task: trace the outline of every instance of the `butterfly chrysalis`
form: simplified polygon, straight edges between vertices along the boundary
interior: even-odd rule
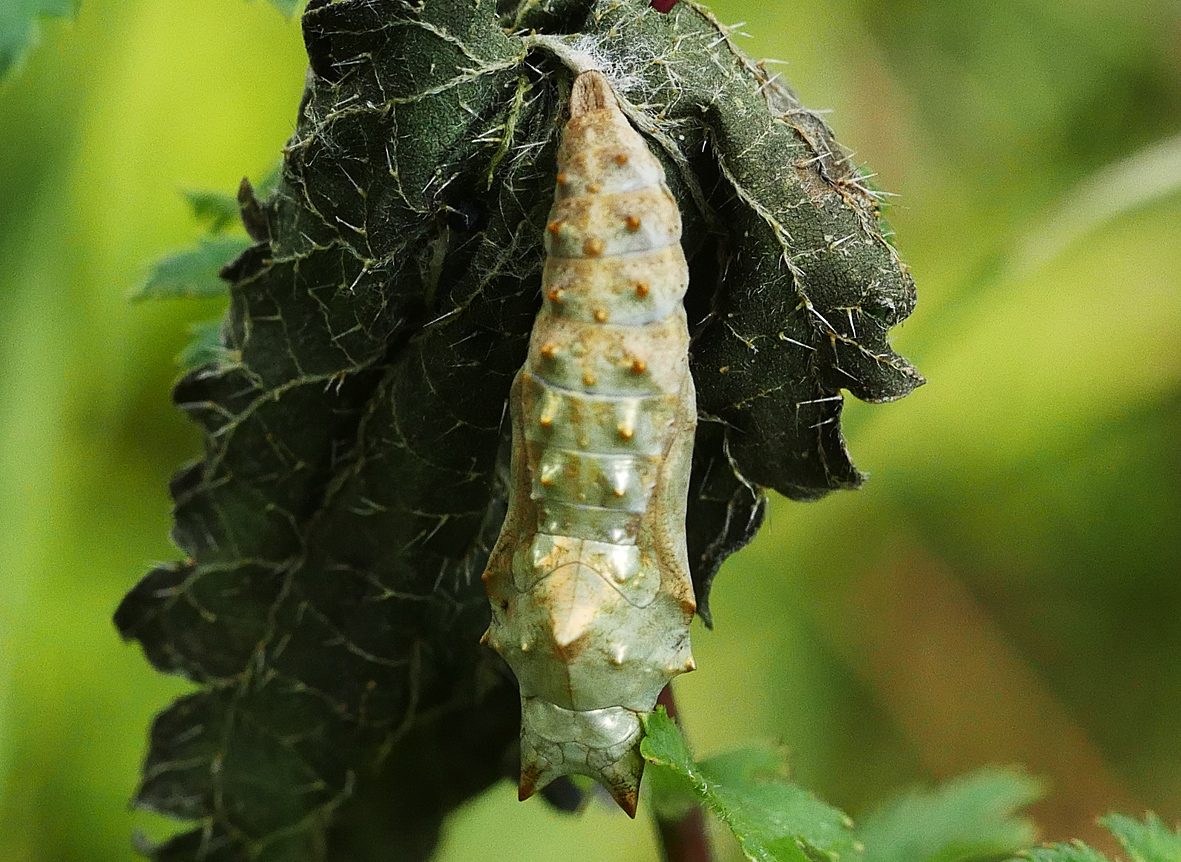
[[[634,817],[643,765],[639,750],[641,721],[671,677],[693,669],[688,630],[695,608],[685,542],[685,510],[696,418],[695,395],[688,364],[688,334],[683,301],[689,274],[680,243],[681,219],[661,166],[623,114],[607,78],[593,70],[577,77],[558,155],[556,196],[547,228],[542,308],[533,326],[528,356],[512,387],[512,488],[508,513],[484,576],[493,616],[484,640],[502,655],[517,676],[522,700],[520,797],[524,799],[560,775],[583,774],[602,782],[624,810]]]

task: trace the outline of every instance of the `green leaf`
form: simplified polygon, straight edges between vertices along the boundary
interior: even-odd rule
[[[227,284],[219,276],[220,269],[236,258],[250,246],[250,239],[235,235],[200,238],[194,246],[168,255],[157,262],[145,280],[132,294],[132,300],[187,298],[214,298],[227,296]]]
[[[187,370],[208,364],[225,360],[229,353],[222,341],[223,320],[219,318],[195,323],[189,326],[190,340],[178,356],[177,361],[180,366]]]
[[[184,190],[183,195],[188,203],[193,216],[204,225],[210,233],[217,234],[240,223],[241,215],[241,206],[237,194],[231,194],[220,191],[204,189]],[[258,183],[253,186],[254,196],[260,201],[265,201],[274,191],[281,173],[281,165],[276,165],[269,170]]]
[[[281,11],[284,15],[290,17],[294,14],[304,0],[270,0],[271,3]]]
[[[1027,851],[1021,855],[1020,859],[1030,862],[1112,862],[1108,858],[1092,848],[1080,842],[1074,842],[1070,844],[1055,844],[1045,847]]]
[[[188,190],[183,193],[195,218],[206,225],[208,232],[216,234],[235,224],[239,217],[239,204],[236,197],[222,192],[207,190]]]
[[[1181,832],[1170,830],[1156,814],[1148,813],[1143,823],[1125,815],[1113,814],[1101,819],[1101,824],[1112,832],[1131,856],[1132,862],[1181,862]]]
[[[1170,830],[1157,815],[1148,813],[1143,822],[1117,813],[1100,819],[1100,824],[1111,831],[1129,856],[1128,862],[1181,862],[1181,831]],[[1069,844],[1055,844],[1027,851],[1020,855],[1020,859],[1030,862],[1113,862],[1104,855],[1084,844],[1076,841]]]
[[[37,40],[40,28],[37,20],[41,17],[73,17],[77,12],[78,0],[3,0],[0,4],[0,78],[4,77],[15,67]]]
[[[855,850],[850,818],[786,779],[782,754],[770,749],[748,749],[698,762],[694,761],[680,731],[661,707],[644,721],[646,734],[640,749],[661,786],[675,788],[716,814],[732,830],[746,858],[760,862],[811,862],[849,858]]]
[[[912,790],[869,813],[859,824],[857,835],[865,849],[864,862],[985,862],[1007,856],[1029,845],[1035,837],[1034,823],[1018,812],[1041,797],[1043,788],[1040,782],[1023,773],[999,769],[984,769],[951,781],[933,790]]]

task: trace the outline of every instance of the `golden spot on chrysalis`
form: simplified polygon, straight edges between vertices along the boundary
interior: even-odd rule
[[[520,651],[523,653],[528,653],[532,647],[531,643],[523,639],[520,643]]]
[[[587,185],[586,189],[588,193],[592,194],[596,194],[602,189],[599,183],[592,182]]]
[[[600,323],[606,322],[608,318],[608,314],[606,310],[602,308],[596,308],[593,313],[594,320]]]
[[[551,302],[560,304],[562,301],[562,290],[557,288],[553,288],[548,292],[547,297]]]
[[[626,441],[633,439],[635,433],[634,428],[630,425],[622,422],[617,428],[618,437]]]
[[[630,232],[635,232],[639,230],[641,226],[641,220],[638,216],[632,215],[628,215],[625,220],[625,225]]]
[[[538,422],[539,426],[544,429],[549,429],[553,427],[554,421],[554,416],[549,412],[543,414],[539,417]]]
[[[558,172],[556,179],[558,184],[564,186],[569,185],[569,179],[566,173],[562,172]]]
[[[685,672],[690,672],[696,670],[696,664],[693,658],[691,657],[685,661],[683,668]]]
[[[623,166],[627,164],[629,160],[628,154],[624,152],[620,152],[615,155],[613,160],[617,166]]]
[[[547,342],[540,348],[539,352],[542,357],[548,360],[553,360],[557,354],[557,347],[555,343],[551,342]]]
[[[643,374],[647,369],[647,363],[642,359],[637,357],[632,360],[631,367],[632,374]]]
[[[550,487],[554,485],[554,479],[552,476],[543,474],[539,479],[539,484],[545,487]]]
[[[605,248],[604,241],[599,238],[593,237],[587,239],[584,243],[583,250],[584,254],[589,257],[597,257],[601,255]]]
[[[638,298],[644,298],[650,293],[650,287],[645,281],[640,281],[635,284],[635,293]]]
[[[547,225],[547,230],[551,235],[556,236],[559,234],[564,223],[562,220],[556,220]]]
[[[585,386],[590,387],[595,385],[597,381],[596,377],[593,373],[588,371],[583,374],[582,381]]]

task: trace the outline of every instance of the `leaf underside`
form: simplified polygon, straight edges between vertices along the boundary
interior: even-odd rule
[[[211,362],[191,370],[175,388],[175,402],[206,432],[204,456],[174,477],[175,539],[186,559],[152,570],[121,604],[115,621],[161,671],[185,675],[200,687],[159,716],[153,729],[138,805],[195,822],[194,829],[149,852],[159,860],[425,859],[443,812],[509,771],[518,710],[512,676],[477,642],[489,616],[479,576],[504,514],[505,401],[537,308],[544,222],[552,199],[556,138],[574,72],[593,60],[614,82],[631,117],[661,157],[683,210],[691,276],[692,364],[701,410],[687,527],[700,607],[722,559],[752,538],[761,520],[766,486],[803,500],[861,482],[840,434],[841,389],[868,400],[900,398],[922,380],[887,344],[887,331],[914,307],[913,284],[877,226],[876,203],[820,121],[732,47],[718,23],[692,2],[661,15],[642,0],[461,0],[313,0],[303,17],[312,74],[275,191],[249,219],[254,243],[229,266],[230,308]]]

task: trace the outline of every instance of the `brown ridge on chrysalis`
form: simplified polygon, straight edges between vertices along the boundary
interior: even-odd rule
[[[484,576],[493,616],[484,641],[503,656],[518,678],[522,700],[520,797],[524,799],[559,776],[584,773],[603,784],[627,813],[634,817],[643,769],[641,716],[651,711],[669,679],[693,668],[688,629],[695,607],[685,541],[685,509],[696,418],[695,394],[688,366],[688,334],[683,303],[689,272],[680,246],[681,218],[660,164],[625,117],[605,76],[592,70],[576,78],[570,101],[571,114],[559,148],[555,202],[547,224],[542,308],[534,324],[528,356],[511,389],[513,489],[505,522]]]

